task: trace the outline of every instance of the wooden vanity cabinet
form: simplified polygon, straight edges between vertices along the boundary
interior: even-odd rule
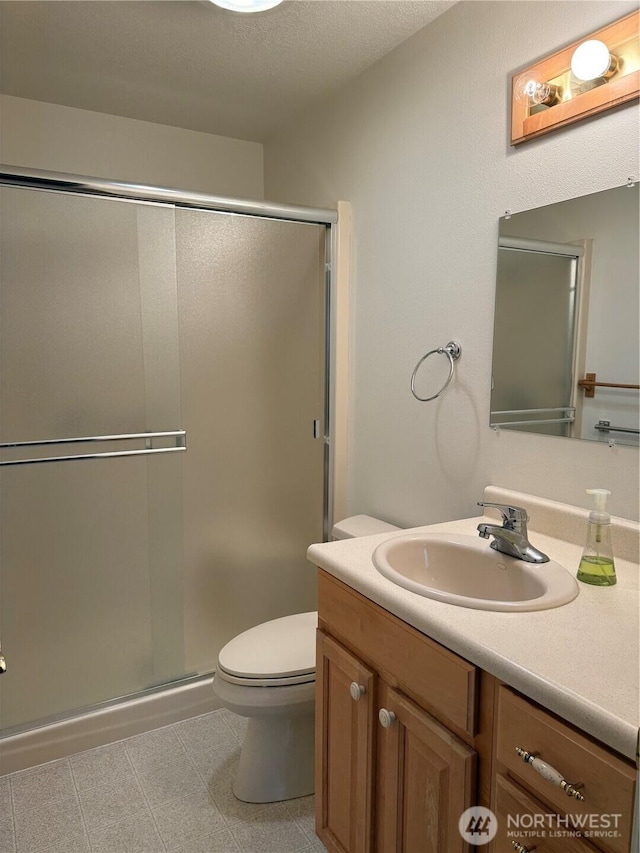
[[[319,569],[316,710],[316,832],[330,853],[461,853],[469,850],[458,832],[458,820],[465,809],[475,804],[492,808],[498,819],[498,832],[490,845],[479,848],[494,853],[511,851],[549,853],[630,853],[637,770],[633,763],[459,657],[327,573]],[[516,747],[536,754],[581,791],[584,801],[568,796],[562,788],[546,779],[518,755]],[[577,835],[567,821],[572,814],[592,823],[588,830],[604,830],[608,815],[610,834]]]
[[[437,644],[327,574],[320,572],[316,708],[316,832],[330,853],[444,853],[463,853],[467,848],[457,828],[461,813],[476,802],[478,780],[475,744],[478,726],[478,672],[475,667]]]

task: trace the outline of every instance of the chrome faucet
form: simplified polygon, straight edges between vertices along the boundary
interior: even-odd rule
[[[529,518],[524,508],[494,503],[478,502],[478,506],[495,508],[503,515],[503,525],[480,523],[477,528],[481,537],[487,539],[491,536],[495,537],[490,546],[497,551],[528,562],[537,563],[549,562],[549,557],[531,545],[528,540],[527,525]]]

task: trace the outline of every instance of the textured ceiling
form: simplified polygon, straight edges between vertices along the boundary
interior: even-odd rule
[[[257,15],[230,14],[203,0],[53,0],[26,2],[0,2],[0,90],[6,94],[261,142],[278,126],[314,99],[332,91],[354,77],[451,6],[453,2],[394,0],[290,0],[272,11]]]

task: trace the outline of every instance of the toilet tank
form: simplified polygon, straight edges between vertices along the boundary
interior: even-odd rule
[[[331,536],[332,540],[339,540],[359,537],[388,532],[390,533],[400,530],[401,528],[367,515],[356,515],[345,519],[335,524],[332,529]]]

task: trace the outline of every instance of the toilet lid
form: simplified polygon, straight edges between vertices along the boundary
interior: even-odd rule
[[[221,650],[218,660],[218,667],[227,673],[243,678],[254,678],[263,679],[284,678],[315,673],[315,635],[317,624],[317,611],[279,618],[259,625],[244,632],[233,639]]]

